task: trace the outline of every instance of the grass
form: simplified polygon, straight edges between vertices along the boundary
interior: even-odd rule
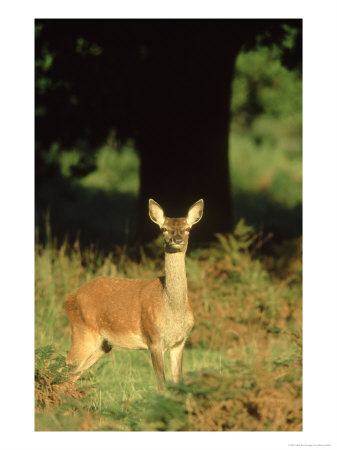
[[[152,278],[163,273],[163,259],[160,241],[153,242],[148,248],[134,249],[124,246],[105,256],[94,247],[81,246],[78,239],[71,244],[56,245],[47,221],[45,245],[36,242],[36,306],[35,343],[37,351],[36,392],[36,430],[100,430],[189,430],[193,431],[238,430],[302,430],[302,243],[290,213],[301,205],[301,154],[278,145],[271,150],[267,144],[260,144],[234,130],[231,137],[231,167],[236,227],[231,235],[218,235],[218,242],[206,248],[189,250],[186,261],[190,296],[196,321],[185,350],[184,359],[185,382],[177,386],[170,384],[165,395],[158,395],[149,353],[145,351],[115,351],[101,359],[74,385],[59,377],[59,368],[66,378],[65,357],[70,346],[70,328],[63,304],[65,295],[95,276]],[[109,153],[105,147],[98,155],[97,170],[80,181],[79,190],[89,186],[96,192],[113,192],[109,180],[112,171],[121,172],[130,164],[134,167],[133,178],[137,180],[137,154],[129,150],[125,160],[122,152]],[[275,222],[291,237],[290,229],[296,237],[277,243],[268,232],[268,227],[274,228]],[[135,197],[136,183],[127,181],[125,176],[125,194]],[[69,155],[62,161],[65,174],[72,163]],[[101,178],[100,157],[106,166]],[[253,222],[265,232],[254,231]],[[239,218],[243,215],[248,218],[249,225]],[[166,358],[166,368],[169,375],[169,362]]]
[[[184,354],[185,381],[179,385],[169,384],[168,392],[159,396],[149,353],[145,351],[114,351],[100,360],[75,384],[67,383],[65,357],[70,345],[70,328],[63,305],[64,295],[93,277],[101,275],[151,278],[161,273],[163,266],[162,256],[154,259],[147,256],[147,248],[143,249],[141,259],[132,259],[124,249],[105,257],[91,250],[81,251],[78,244],[73,247],[64,244],[60,249],[50,243],[47,247],[38,246],[36,250],[36,344],[37,351],[36,394],[36,430],[274,430],[301,430],[301,354],[301,240],[292,241],[282,247],[275,246],[272,253],[265,254],[260,253],[261,235],[241,220],[232,235],[218,235],[218,243],[209,248],[193,250],[187,257],[187,268],[191,300],[197,321]],[[166,357],[166,368],[169,375],[169,361]],[[278,252],[283,254],[283,258],[277,258]]]
[[[188,251],[186,260],[190,298],[196,322],[184,351],[184,381],[177,386],[169,382],[167,392],[159,395],[148,351],[114,351],[102,358],[75,384],[68,382],[65,358],[71,342],[70,327],[63,304],[65,295],[92,278],[102,275],[117,277],[151,278],[163,274],[162,244],[157,240],[146,248],[134,249],[127,246],[132,233],[139,186],[139,158],[131,142],[120,150],[113,139],[96,154],[92,173],[73,180],[72,168],[80,164],[80,153],[76,150],[64,152],[56,147],[49,157],[60,163],[62,178],[47,176],[46,189],[37,192],[39,205],[53,204],[53,233],[43,215],[37,219],[40,234],[36,240],[35,282],[36,412],[35,430],[70,431],[146,430],[233,431],[298,431],[302,429],[302,184],[301,119],[299,104],[300,79],[282,68],[272,53],[263,50],[254,56],[251,52],[239,55],[233,87],[232,119],[229,154],[235,228],[231,235],[218,235],[218,243]],[[108,255],[101,253],[97,247],[85,245],[86,232],[108,242],[118,242],[122,245]],[[96,217],[97,202],[101,211],[107,211],[106,217]],[[259,116],[249,114],[251,105],[259,110]],[[78,230],[78,236],[67,236],[69,228]],[[54,240],[53,235],[64,236],[63,244]],[[169,362],[167,357],[165,363],[169,375]],[[250,91],[256,98],[247,98]]]

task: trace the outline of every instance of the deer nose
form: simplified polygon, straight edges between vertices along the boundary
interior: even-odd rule
[[[174,243],[179,244],[181,244],[183,241],[182,237],[178,235],[176,236],[174,236],[173,241],[174,239]]]

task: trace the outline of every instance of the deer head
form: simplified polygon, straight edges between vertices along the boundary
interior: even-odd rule
[[[204,201],[201,199],[191,206],[186,217],[180,218],[172,218],[166,217],[162,208],[159,204],[152,199],[149,199],[149,213],[151,220],[159,226],[163,235],[165,252],[171,253],[182,252],[186,251],[188,243],[189,233],[192,226],[201,220],[203,213]]]

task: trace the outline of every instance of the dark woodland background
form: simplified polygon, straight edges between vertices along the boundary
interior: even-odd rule
[[[52,431],[302,431],[302,20],[36,20],[35,24],[36,199],[35,282],[35,430]],[[171,218],[185,215],[189,207],[201,197],[205,200],[204,217],[191,233],[186,260],[189,296],[196,322],[184,350],[184,382],[173,385],[168,371],[168,392],[158,395],[149,352],[115,350],[99,361],[74,384],[68,381],[65,359],[71,340],[71,330],[64,306],[65,295],[97,276],[150,279],[164,274],[162,242],[148,216],[148,198],[154,198]]]
[[[299,166],[301,159],[301,98],[302,20],[40,20],[36,22],[36,223],[41,243],[46,240],[46,221],[60,244],[65,238],[73,241],[80,236],[81,245],[94,244],[101,248],[109,249],[118,244],[146,242],[155,236],[156,231],[148,219],[147,200],[152,197],[163,206],[168,216],[184,216],[188,207],[201,197],[205,200],[205,220],[195,232],[195,242],[212,241],[216,232],[229,232],[240,217],[281,239],[301,236],[301,185],[292,186],[293,180],[287,180],[286,168],[275,176],[262,154],[275,155],[283,142],[282,155]],[[261,186],[247,186],[244,190],[245,179],[252,178],[257,163]],[[236,180],[235,168],[246,165],[252,169]],[[270,187],[282,194],[284,190],[289,193],[285,202],[270,194]],[[234,168],[229,165],[231,156],[236,160]],[[297,190],[297,200],[288,201],[293,194]],[[256,151],[244,150],[247,145]],[[234,143],[229,147],[230,135]]]

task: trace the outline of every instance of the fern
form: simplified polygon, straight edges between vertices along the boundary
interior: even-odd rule
[[[72,370],[73,366],[66,364],[65,356],[56,354],[54,345],[49,345],[36,349],[35,354],[35,380],[48,378],[49,384],[61,384],[67,380],[70,372]]]

